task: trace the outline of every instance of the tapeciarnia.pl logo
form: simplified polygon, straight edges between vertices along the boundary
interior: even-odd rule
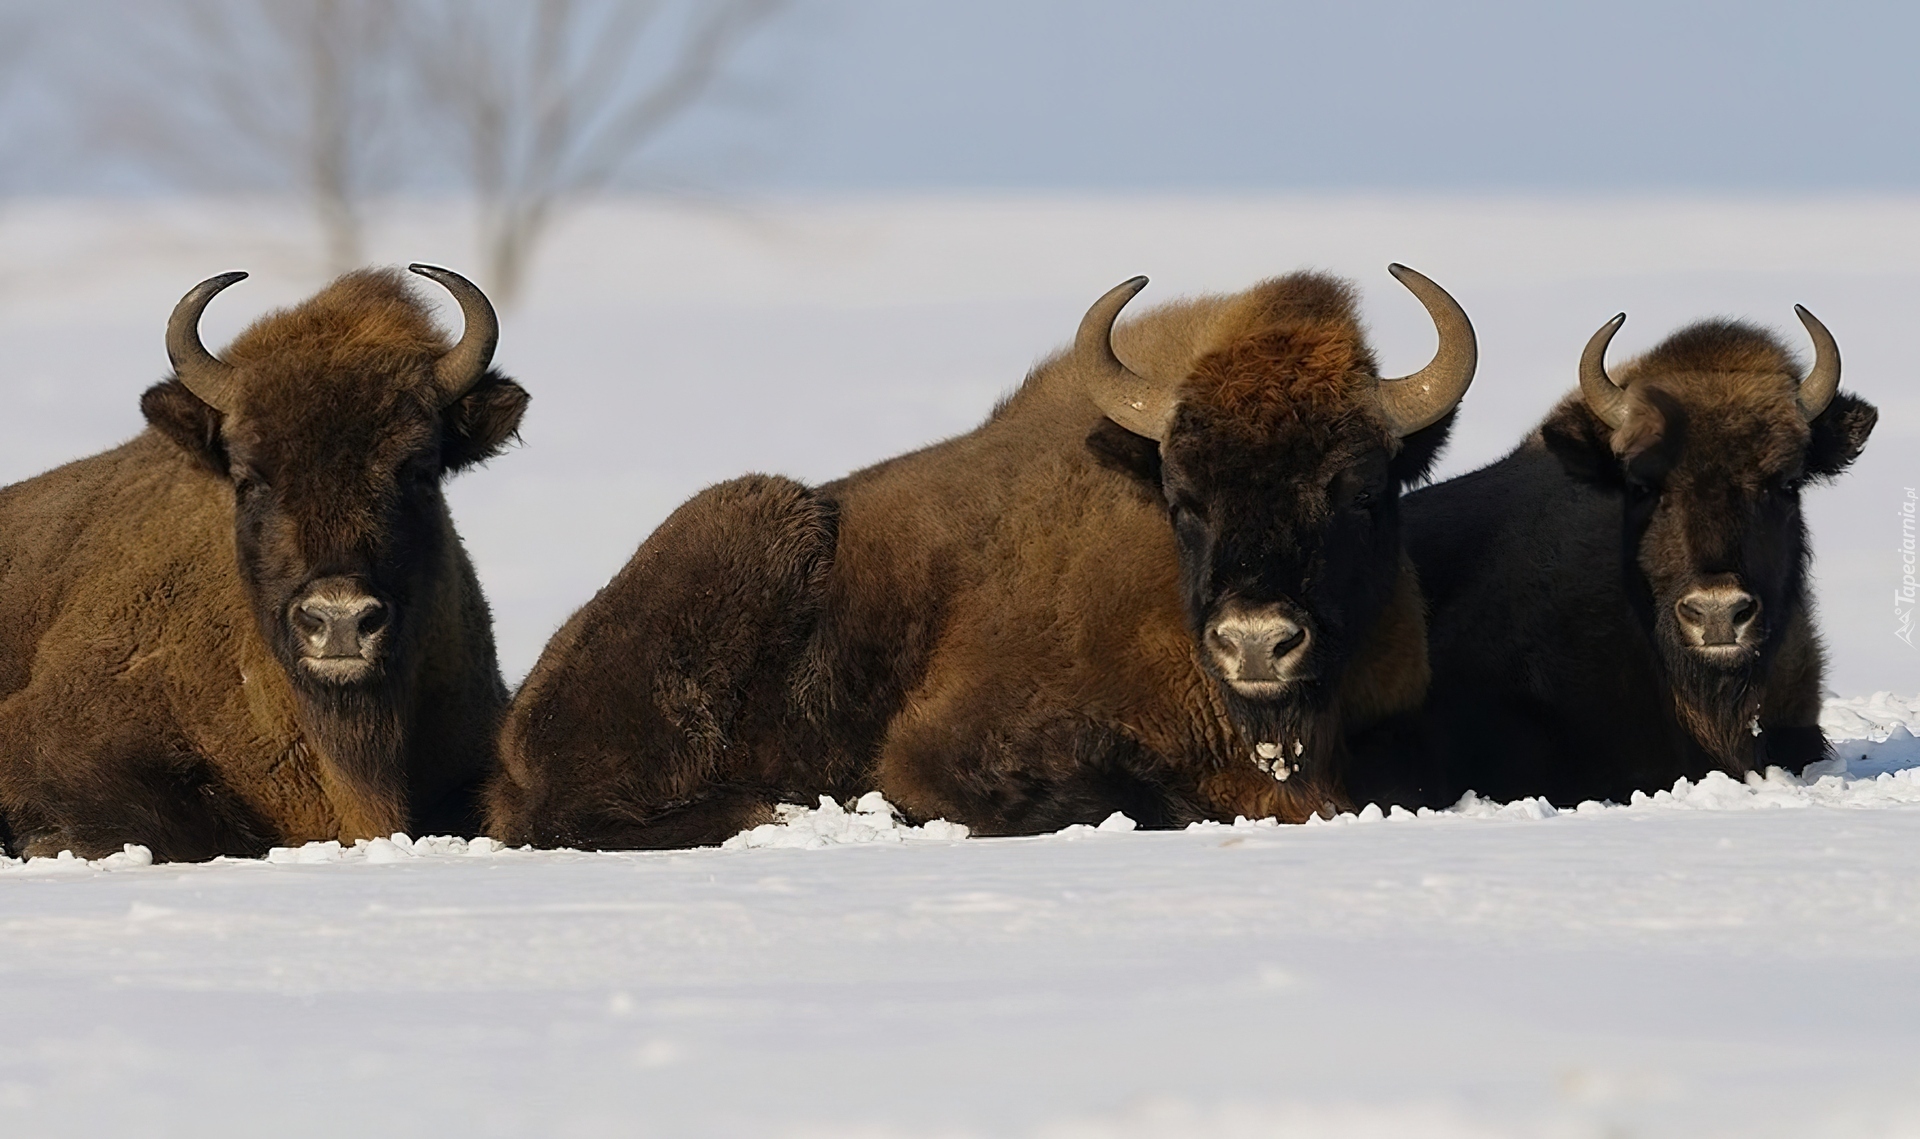
[[[1902,567],[1901,583],[1894,596],[1894,604],[1896,624],[1895,635],[1911,647],[1916,645],[1914,640],[1916,611],[1920,596],[1920,551],[1917,547],[1916,528],[1916,488],[1908,487],[1900,508],[1901,540],[1899,551]]]

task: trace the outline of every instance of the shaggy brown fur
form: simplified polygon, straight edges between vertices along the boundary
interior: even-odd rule
[[[439,491],[442,476],[495,455],[516,429],[528,397],[519,386],[493,372],[443,413],[432,391],[432,366],[449,344],[397,273],[367,272],[346,276],[302,305],[258,320],[224,354],[241,381],[230,417],[201,402],[176,377],[151,388],[141,400],[150,428],[126,444],[0,491],[0,807],[20,853],[98,855],[141,842],[163,860],[261,854],[270,844],[474,828],[476,784],[483,778],[506,695],[497,670],[487,607]],[[322,684],[294,667],[286,607],[303,584],[325,574],[361,579],[388,604],[387,652],[377,675],[361,684]]]
[[[1842,391],[1810,425],[1796,402],[1802,370],[1778,339],[1750,325],[1716,320],[1688,327],[1613,375],[1628,394],[1628,418],[1615,431],[1576,393],[1564,400],[1518,451],[1488,468],[1414,494],[1407,499],[1408,541],[1428,593],[1435,678],[1420,733],[1432,763],[1380,797],[1443,804],[1469,789],[1501,799],[1538,794],[1564,805],[1654,791],[1717,769],[1737,775],[1771,763],[1796,770],[1828,753],[1818,725],[1823,660],[1804,580],[1810,553],[1799,501],[1803,485],[1837,476],[1862,451],[1878,415],[1870,405]],[[1759,605],[1746,656],[1717,663],[1688,648],[1675,605],[1703,585],[1737,587]]]
[[[489,832],[506,840],[602,848],[711,844],[769,816],[776,802],[878,789],[912,818],[953,818],[988,834],[1041,831],[1123,810],[1148,826],[1244,816],[1299,820],[1338,803],[1343,732],[1418,704],[1427,683],[1421,596],[1396,537],[1399,488],[1426,470],[1451,420],[1395,440],[1370,402],[1375,373],[1345,284],[1302,273],[1239,294],[1166,305],[1115,331],[1115,347],[1137,372],[1186,377],[1175,425],[1164,449],[1112,425],[1089,399],[1086,363],[1066,354],[1043,363],[979,430],[814,489],[758,475],[710,489],[681,508],[549,646],[510,709]],[[1280,703],[1264,704],[1233,696],[1208,670],[1194,632],[1221,598],[1278,594],[1315,629],[1314,676]],[[1255,743],[1299,743],[1301,771],[1282,783],[1254,764]]]

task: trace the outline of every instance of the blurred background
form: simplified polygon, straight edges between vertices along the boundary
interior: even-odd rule
[[[1066,341],[1086,303],[1126,275],[1154,278],[1144,300],[1242,288],[1265,275],[1316,266],[1359,280],[1386,368],[1410,371],[1431,351],[1431,326],[1383,268],[1402,259],[1447,285],[1475,317],[1484,357],[1442,475],[1496,459],[1573,383],[1577,350],[1608,315],[1627,310],[1622,356],[1703,315],[1739,315],[1801,337],[1790,306],[1805,302],[1840,338],[1849,386],[1881,406],[1881,427],[1854,473],[1808,496],[1832,688],[1847,693],[1920,688],[1920,651],[1894,638],[1899,501],[1920,479],[1920,397],[1907,317],[1920,303],[1920,7],[1887,3],[1500,3],[998,0],[78,0],[0,3],[0,483],[106,447],[139,430],[138,393],[166,370],[160,335],[172,302],[196,280],[237,267],[256,274],[208,312],[210,344],[351,266],[437,260],[481,280],[504,310],[500,364],[535,394],[520,448],[452,485],[458,521],[486,579],[511,680],[671,508],[704,484],[755,468],[820,480],[972,426],[1035,360]]]

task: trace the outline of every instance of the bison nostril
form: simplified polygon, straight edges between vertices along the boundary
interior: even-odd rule
[[[365,612],[360,616],[358,624],[359,634],[363,637],[369,637],[383,629],[388,622],[388,608],[378,601],[373,601]]]
[[[315,610],[311,602],[296,607],[293,613],[294,622],[298,631],[305,635],[312,636],[324,631],[326,624],[325,618]]]
[[[1306,638],[1306,630],[1296,627],[1291,627],[1291,632],[1283,631],[1273,646],[1272,655],[1277,659],[1286,657],[1302,644]]]
[[[1759,608],[1757,600],[1749,596],[1737,603],[1731,615],[1732,622],[1737,627],[1749,624],[1757,615]]]

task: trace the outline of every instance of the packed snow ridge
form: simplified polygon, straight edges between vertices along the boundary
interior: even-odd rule
[[[1920,804],[1920,694],[1910,698],[1883,692],[1864,697],[1827,699],[1820,722],[1833,744],[1834,758],[1809,766],[1799,777],[1775,767],[1737,780],[1717,771],[1696,782],[1683,779],[1650,795],[1637,791],[1628,804],[1585,802],[1566,812],[1537,797],[1502,804],[1470,793],[1446,810],[1367,807],[1329,819],[1309,819],[1307,826],[1339,826],[1391,821],[1546,820],[1566,815],[1679,810],[1706,811],[1825,808],[1868,809]],[[722,849],[820,849],[845,845],[951,843],[968,838],[968,827],[941,819],[911,826],[879,792],[869,792],[846,807],[823,795],[816,807],[780,805],[776,821],[747,830],[722,843]],[[509,848],[488,838],[412,837],[397,833],[385,839],[316,842],[269,851],[265,864],[387,863],[531,854],[530,848]],[[56,858],[0,859],[0,872],[110,872],[151,866],[153,857],[146,847],[128,844],[123,851],[90,862],[65,851]],[[1135,830],[1135,822],[1118,812],[1097,826],[1073,825],[1042,840],[1068,841]],[[1273,819],[1239,819],[1231,823],[1194,823],[1188,830],[1279,828]]]
[[[938,819],[919,827],[903,823],[896,809],[878,792],[868,792],[853,803],[851,810],[844,809],[829,797],[821,795],[817,809],[788,804],[777,807],[778,821],[747,830],[722,844],[723,849],[772,848],[816,849],[836,845],[876,843],[947,842],[966,838],[969,832],[967,826]]]

